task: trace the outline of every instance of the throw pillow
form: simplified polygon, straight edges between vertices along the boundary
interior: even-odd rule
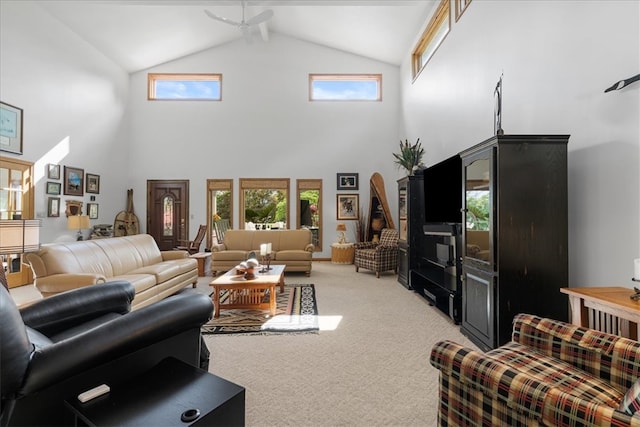
[[[628,414],[632,415],[638,411],[640,411],[640,377],[626,393],[623,398],[618,409],[619,410]]]

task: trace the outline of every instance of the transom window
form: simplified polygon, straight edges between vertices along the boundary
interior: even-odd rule
[[[309,74],[309,97],[310,101],[382,101],[381,87],[382,74]]]
[[[442,0],[437,8],[435,13],[426,28],[412,54],[412,65],[414,78],[420,73],[450,31],[450,0]]]
[[[150,73],[148,76],[148,100],[198,100],[221,101],[221,86],[222,74],[156,74]]]

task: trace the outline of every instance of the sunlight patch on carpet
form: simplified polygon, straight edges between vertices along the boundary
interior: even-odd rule
[[[263,335],[289,333],[316,333],[320,330],[314,284],[302,284],[300,285],[286,285],[283,293],[276,291],[277,308],[275,316],[270,316],[268,310],[250,309],[241,309],[221,310],[219,319],[214,318],[202,327],[203,334],[244,334]],[[222,293],[221,298],[226,297]]]

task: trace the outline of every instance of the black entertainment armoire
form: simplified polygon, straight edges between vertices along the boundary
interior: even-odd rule
[[[524,312],[566,321],[568,316],[567,299],[559,289],[568,286],[568,248],[567,153],[568,135],[498,135],[460,153],[462,164],[464,225],[463,229],[462,280],[462,332],[483,350],[495,348],[511,340],[513,315]]]
[[[483,350],[493,349],[510,341],[513,317],[519,313],[528,313],[566,321],[568,316],[567,298],[559,289],[568,285],[567,143],[569,135],[497,135],[439,163],[398,181],[400,229],[399,252],[399,282],[423,296],[461,326],[461,331]]]

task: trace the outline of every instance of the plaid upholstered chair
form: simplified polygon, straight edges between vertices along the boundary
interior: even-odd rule
[[[397,230],[384,228],[381,233],[379,242],[363,242],[355,243],[355,250],[354,261],[356,272],[358,272],[359,268],[363,268],[375,271],[377,279],[382,271],[392,270],[397,273],[398,263],[397,259],[398,255],[398,234]]]
[[[527,314],[514,316],[512,341],[485,353],[448,341],[437,342],[431,352],[430,363],[440,371],[438,426],[538,426],[569,427],[640,426],[640,342],[559,321]]]

